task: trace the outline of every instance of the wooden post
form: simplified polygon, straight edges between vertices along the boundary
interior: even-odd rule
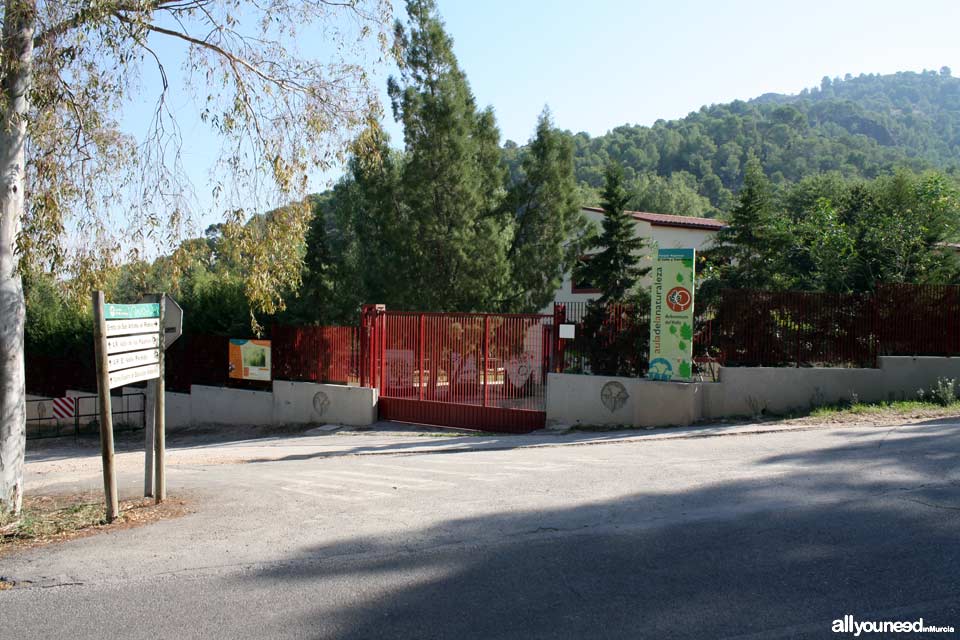
[[[156,406],[156,380],[149,380],[147,383],[146,392],[144,397],[145,439],[144,495],[144,497],[154,497],[155,457],[154,453]]]
[[[165,468],[165,379],[164,320],[166,300],[165,292],[158,295],[159,309],[159,376],[156,381],[155,404],[155,423],[154,427],[155,435],[155,478],[154,487],[155,503],[159,504],[166,499]]]
[[[107,522],[112,522],[118,517],[118,494],[114,463],[114,452],[112,412],[107,355],[106,322],[104,315],[104,295],[102,291],[95,291],[92,296],[94,319],[95,356],[98,385],[98,400],[100,415],[100,437]]]
[[[154,497],[155,455],[154,456],[156,397],[156,380],[148,380],[144,397],[144,428],[145,450],[144,485],[144,497]],[[141,297],[141,302],[149,302],[160,303],[159,295],[149,294]],[[164,346],[164,327],[161,320],[160,327],[160,341],[159,348],[162,353]]]

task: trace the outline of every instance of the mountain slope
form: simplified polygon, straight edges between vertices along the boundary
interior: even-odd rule
[[[960,78],[953,78],[946,67],[939,72],[905,72],[889,75],[864,75],[832,80],[826,77],[818,88],[806,89],[796,95],[766,94],[752,100],[703,107],[681,119],[657,122],[651,127],[627,124],[595,138],[585,133],[575,134],[577,178],[586,187],[597,188],[602,184],[603,168],[608,159],[623,163],[628,179],[640,181],[679,175],[691,189],[709,200],[711,207],[727,209],[742,181],[744,165],[751,153],[757,156],[774,182],[796,181],[812,173],[836,171],[846,177],[874,177],[900,166],[919,170],[937,168],[956,173],[960,160]],[[666,213],[692,213],[688,211],[670,211]]]

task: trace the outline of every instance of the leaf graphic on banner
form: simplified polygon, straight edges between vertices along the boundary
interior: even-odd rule
[[[678,348],[681,350],[685,350],[687,345],[686,344],[685,342],[681,341],[678,344]]]
[[[679,368],[679,376],[683,378],[691,378],[691,367],[690,363],[686,361],[681,361]]]
[[[676,326],[672,325],[669,328],[670,333],[675,335],[677,332]]]
[[[681,337],[688,340],[692,339],[693,335],[691,325],[688,323],[684,323],[681,327],[680,333]]]

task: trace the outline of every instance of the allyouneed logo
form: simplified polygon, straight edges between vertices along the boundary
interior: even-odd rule
[[[834,620],[832,624],[832,632],[837,633],[851,633],[857,638],[863,633],[954,633],[954,628],[950,626],[929,626],[925,624],[923,618],[913,621],[856,621],[853,615],[847,614],[841,619]]]

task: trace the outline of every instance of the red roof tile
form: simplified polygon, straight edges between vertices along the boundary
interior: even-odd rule
[[[713,230],[718,230],[727,226],[723,221],[713,218],[704,218],[645,212],[627,211],[635,219],[645,221],[655,226],[680,227]],[[603,208],[593,207],[581,207],[584,210],[600,213],[604,213]]]

